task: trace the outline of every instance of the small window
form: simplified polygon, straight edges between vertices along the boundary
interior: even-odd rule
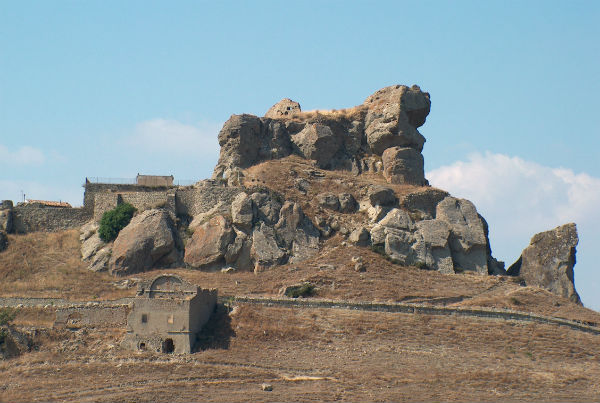
[[[174,322],[174,317],[172,314],[168,316],[167,321],[168,324],[173,324]]]
[[[146,314],[142,314],[141,321],[143,323],[147,323],[148,319],[148,315]]]
[[[146,344],[143,342],[142,341],[139,345],[139,350],[146,350]]]

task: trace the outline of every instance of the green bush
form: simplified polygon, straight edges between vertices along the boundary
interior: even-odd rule
[[[131,204],[127,203],[120,204],[114,209],[105,212],[102,217],[98,231],[100,239],[105,242],[110,242],[116,238],[121,229],[128,225],[136,210]]]
[[[304,297],[312,296],[315,292],[315,286],[309,283],[305,283],[297,286],[292,286],[288,287],[285,291],[285,296],[293,298]]]

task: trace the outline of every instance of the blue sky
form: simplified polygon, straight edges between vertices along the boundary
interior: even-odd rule
[[[85,176],[132,178],[138,173],[171,174],[182,181],[208,178],[218,157],[217,132],[231,113],[262,114],[283,96],[299,101],[305,110],[340,108],[357,105],[377,89],[393,84],[417,84],[432,95],[432,111],[421,131],[427,139],[424,151],[426,170],[432,183],[473,201],[490,223],[492,247],[497,257],[512,263],[534,233],[572,220],[578,223],[581,238],[575,282],[585,304],[600,311],[600,275],[596,272],[595,251],[600,242],[600,186],[599,141],[600,1],[398,1],[210,2],[96,1],[14,2],[0,0],[0,199],[20,200],[22,190],[31,199],[62,199],[80,206]]]

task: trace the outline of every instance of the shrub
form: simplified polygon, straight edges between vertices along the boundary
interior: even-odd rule
[[[6,326],[10,324],[16,316],[16,310],[9,308],[0,308],[0,326]],[[7,329],[0,328],[0,345],[3,345],[8,335]]]
[[[288,287],[285,291],[285,296],[293,298],[304,297],[312,296],[315,292],[315,286],[309,283],[305,283],[297,286],[292,286]]]
[[[0,311],[0,326],[8,325],[9,324],[14,320],[16,316],[16,312],[14,309],[8,308],[1,308]]]
[[[130,203],[121,203],[116,208],[107,211],[103,214],[98,231],[100,239],[105,242],[110,242],[116,238],[121,229],[128,225],[136,210]]]
[[[415,263],[415,266],[419,269],[423,270],[427,270],[428,268],[425,262],[419,261]]]

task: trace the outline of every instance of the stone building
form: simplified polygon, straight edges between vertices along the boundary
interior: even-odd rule
[[[142,186],[156,187],[173,186],[173,182],[174,178],[172,175],[168,176],[141,175],[138,173],[136,177],[136,184]]]
[[[133,307],[127,318],[127,333],[123,342],[124,346],[134,350],[146,350],[167,353],[191,353],[193,349],[198,334],[211,315],[214,310],[217,298],[217,290],[203,289],[184,280],[177,276],[165,274],[152,279],[140,282],[138,286],[137,293]]]

